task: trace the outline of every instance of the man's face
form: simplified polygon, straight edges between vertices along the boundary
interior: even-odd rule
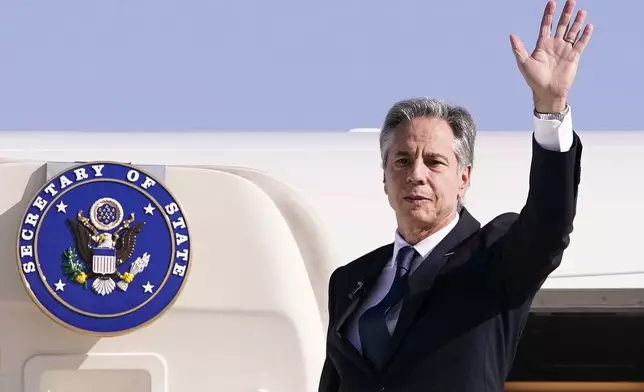
[[[459,172],[457,159],[453,150],[454,140],[453,133],[447,122],[441,119],[423,117],[401,123],[396,129],[388,156],[384,174],[385,190],[391,206],[395,211],[399,227],[403,235],[407,232],[423,232],[431,234],[450,222],[456,212],[458,198],[463,197],[469,183],[471,167],[467,167]]]

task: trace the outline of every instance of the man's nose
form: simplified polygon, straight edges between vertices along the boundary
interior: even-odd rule
[[[422,161],[415,161],[411,168],[408,178],[408,182],[415,184],[425,184],[427,177],[427,168]]]

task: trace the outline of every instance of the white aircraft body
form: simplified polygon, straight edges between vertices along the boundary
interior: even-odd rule
[[[1,225],[3,259],[0,290],[0,391],[74,391],[90,387],[94,392],[113,391],[315,391],[325,350],[327,278],[334,269],[375,248],[392,241],[396,222],[383,190],[377,132],[366,130],[358,132],[216,132],[0,132],[0,176],[3,186]],[[151,325],[121,337],[91,338],[55,324],[37,308],[17,280],[15,237],[24,209],[36,190],[63,164],[95,161],[124,162],[160,173],[166,185],[184,207],[193,239],[192,269],[183,291],[171,309]],[[628,381],[628,369],[642,372],[626,353],[619,358],[609,355],[609,346],[635,350],[629,328],[644,324],[638,315],[644,307],[644,258],[641,253],[644,190],[639,171],[644,165],[644,131],[579,132],[583,142],[582,173],[575,228],[561,266],[548,278],[533,304],[535,322],[529,321],[523,350],[517,356],[517,370],[507,390],[539,390],[546,381],[584,381],[583,376],[565,376],[585,359],[566,358],[566,364],[557,364],[559,342],[545,347],[539,336],[571,342],[575,339],[617,339],[601,350],[602,364],[585,354],[592,377],[610,373],[605,381]],[[466,196],[466,208],[483,224],[505,211],[519,212],[527,196],[532,143],[530,132],[478,132],[471,187]],[[233,255],[232,244],[242,245],[247,255]],[[531,323],[539,326],[541,332],[530,332]],[[527,349],[543,348],[538,355]],[[116,387],[115,380],[130,380]],[[583,344],[602,346],[595,340]],[[526,381],[543,382],[527,386]]]

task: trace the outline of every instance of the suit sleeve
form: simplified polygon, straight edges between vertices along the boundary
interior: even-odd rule
[[[328,341],[327,344],[327,352],[321,374],[318,392],[337,392],[339,389],[339,375],[328,353]],[[334,285],[336,276],[339,269],[337,269],[332,274],[329,280],[328,301],[328,326],[327,337],[336,322],[335,305],[335,289]]]
[[[507,305],[521,305],[534,296],[550,273],[559,266],[564,250],[568,247],[576,213],[577,198],[580,179],[580,164],[582,152],[581,138],[570,128],[571,140],[566,146],[559,143],[561,148],[546,143],[540,144],[537,138],[544,140],[545,132],[537,126],[532,141],[533,152],[529,180],[529,190],[527,200],[517,219],[512,222],[507,231],[491,248],[492,275],[491,280]],[[551,132],[549,136],[558,136],[560,141],[567,139],[565,121],[555,124],[555,132]]]

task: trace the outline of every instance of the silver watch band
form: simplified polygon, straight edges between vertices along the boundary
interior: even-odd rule
[[[569,111],[569,107],[567,104],[566,107],[562,112],[556,113],[541,113],[536,111],[536,108],[534,111],[534,115],[538,118],[544,120],[554,120],[563,121],[564,118]]]

